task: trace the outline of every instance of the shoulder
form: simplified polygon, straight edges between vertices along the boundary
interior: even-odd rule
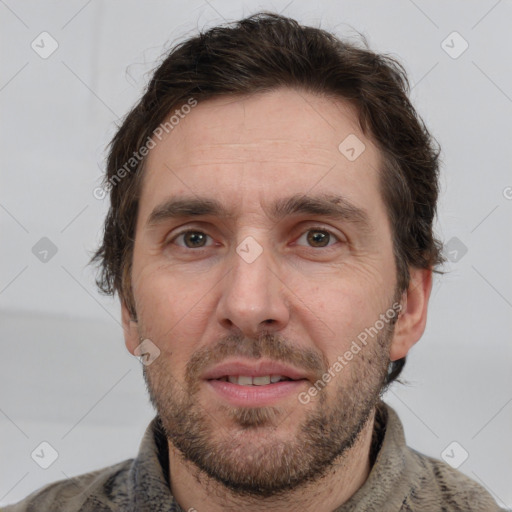
[[[483,486],[453,467],[442,461],[421,453],[409,447],[409,455],[413,466],[417,468],[416,477],[409,493],[406,497],[401,510],[405,511],[432,510],[437,509],[449,512],[463,510],[469,512],[473,511],[498,512],[502,511],[488,491]]]
[[[120,510],[119,503],[124,501],[123,498],[127,498],[127,474],[134,459],[129,459],[122,462],[100,469],[51,483],[33,492],[21,501],[1,508],[2,512],[43,512],[47,511],[56,512],[72,512],[79,511],[83,512],[110,511]]]
[[[403,512],[430,512],[434,511],[453,512],[498,512],[502,511],[490,493],[480,484],[443,461],[419,452],[406,444],[402,423],[393,408],[382,402],[377,411],[376,430],[381,430],[384,434],[376,437],[382,438],[376,461],[368,480],[373,499],[377,496],[379,504],[386,510],[393,510]]]

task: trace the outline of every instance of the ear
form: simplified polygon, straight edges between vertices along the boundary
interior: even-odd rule
[[[394,361],[406,356],[412,346],[420,339],[424,332],[427,318],[427,311],[428,303],[432,286],[432,270],[414,268],[410,270],[410,282],[407,290],[404,291],[401,303],[402,307],[395,325],[395,329],[392,343],[390,349],[390,360]]]
[[[122,327],[123,327],[126,349],[133,355],[136,348],[140,343],[139,340],[138,324],[131,317],[128,309],[123,299],[121,299]]]

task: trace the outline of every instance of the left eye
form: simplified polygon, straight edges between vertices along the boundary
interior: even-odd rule
[[[340,241],[338,237],[328,230],[321,228],[311,228],[302,235],[298,240],[300,240],[306,237],[307,242],[313,246],[311,247],[327,247],[333,237],[336,241]]]
[[[196,231],[188,230],[190,231],[185,231],[179,234],[171,240],[173,242],[182,237],[184,241],[184,247],[189,248],[201,248],[206,246],[206,241],[210,236],[201,231]],[[183,246],[183,245],[179,244],[177,245]]]

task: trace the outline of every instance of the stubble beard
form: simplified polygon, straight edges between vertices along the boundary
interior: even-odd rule
[[[320,391],[308,409],[294,397],[295,403],[280,407],[262,407],[252,408],[220,406],[217,412],[207,412],[198,399],[200,388],[198,375],[209,364],[223,360],[226,356],[264,357],[294,364],[299,368],[313,369],[320,378],[328,369],[327,361],[315,352],[298,349],[274,334],[265,334],[256,341],[234,336],[226,338],[213,348],[203,349],[194,355],[187,365],[185,383],[179,383],[167,367],[160,364],[159,358],[143,371],[150,399],[158,414],[167,437],[185,459],[197,467],[197,476],[206,475],[226,487],[233,495],[243,497],[275,497],[321,478],[341,459],[354,444],[367,424],[381,396],[389,365],[389,346],[393,333],[393,322],[387,326],[355,356],[353,360]],[[276,433],[289,414],[302,408],[305,418],[297,425],[295,437],[286,440]]]

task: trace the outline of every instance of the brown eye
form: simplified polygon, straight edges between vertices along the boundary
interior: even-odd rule
[[[184,245],[178,243],[177,245],[187,248],[201,248],[206,246],[206,241],[209,236],[200,231],[186,231],[179,234],[171,240],[174,242],[179,239],[182,239]]]
[[[305,232],[298,240],[300,240],[304,237],[306,237],[306,241],[308,245],[314,248],[321,248],[330,246],[335,242],[340,240],[335,235],[328,230],[321,228],[312,228]]]
[[[328,243],[330,239],[330,234],[324,231],[316,231],[312,230],[308,232],[308,242],[312,245],[316,247],[320,246],[321,247],[325,247]]]

